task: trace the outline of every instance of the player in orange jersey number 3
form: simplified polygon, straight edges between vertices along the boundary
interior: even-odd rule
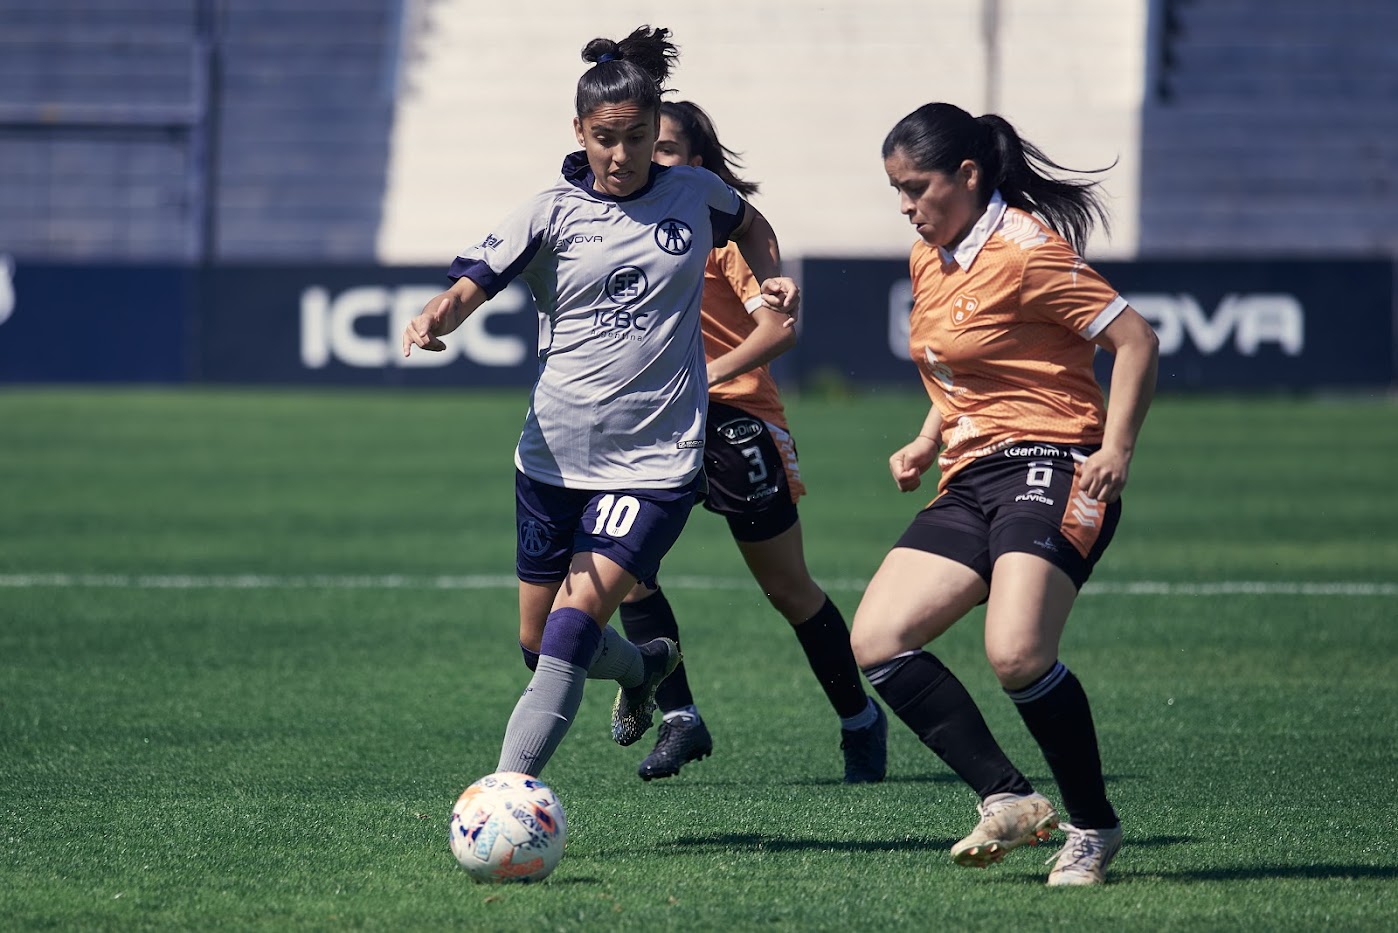
[[[978,825],[950,851],[956,864],[986,868],[1020,845],[1037,841],[1059,826],[1068,836],[1049,876],[1049,885],[1100,884],[1123,839],[1120,821],[1107,798],[1091,711],[1082,685],[1059,659],[1059,641],[1075,598],[1116,531],[1128,468],[1154,390],[1159,348],[1151,327],[1079,255],[1095,220],[1105,220],[1094,182],[1051,176],[1059,168],[995,114],[975,117],[950,104],[932,103],[903,118],[886,137],[882,152],[887,175],[920,239],[912,248],[911,351],[933,405],[913,439],[890,457],[890,470],[900,491],[914,491],[935,461],[941,468],[940,488],[884,559],[858,607],[851,635],[856,659],[884,702],[980,796]],[[981,602],[986,602],[985,649],[991,667],[1046,757],[1068,813],[1067,823],[1003,753],[964,685],[925,647]],[[1098,345],[1116,354],[1107,407],[1091,366]]]
[[[881,782],[886,775],[887,717],[864,692],[843,615],[812,577],[806,564],[797,501],[805,491],[779,391],[767,364],[796,343],[791,317],[763,306],[758,283],[739,252],[731,244],[712,250],[707,260],[701,312],[709,391],[704,468],[708,488],[704,508],[724,516],[742,556],[773,607],[787,620],[840,723],[845,783]],[[708,114],[691,101],[663,102],[654,162],[671,166],[694,165],[709,170],[745,198],[757,193],[758,185],[735,174],[734,153],[722,144]],[[644,780],[675,776],[685,764],[710,755],[714,742],[696,706],[683,661],[658,689],[655,697],[665,715],[657,744],[637,770]],[[655,581],[638,583],[619,608],[627,638],[639,644],[663,637],[679,642],[678,622],[664,592]]]

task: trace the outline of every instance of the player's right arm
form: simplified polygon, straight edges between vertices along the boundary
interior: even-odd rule
[[[890,471],[900,492],[915,491],[921,485],[921,476],[934,464],[942,445],[943,418],[935,403],[929,406],[929,411],[915,438],[894,453],[889,460]],[[918,249],[915,245],[910,256],[910,273],[914,294],[917,294],[920,277],[927,265],[927,258],[936,253]]]
[[[403,356],[409,356],[413,347],[431,351],[445,350],[445,344],[438,338],[453,331],[483,303],[496,295],[527,268],[544,247],[545,231],[556,195],[550,189],[539,193],[516,209],[479,243],[474,244],[455,258],[448,273],[455,283],[449,290],[433,297],[405,329],[402,342]]]
[[[470,278],[463,277],[458,279],[449,290],[434,297],[425,305],[423,311],[406,326],[402,340],[403,355],[408,358],[413,347],[431,351],[443,351],[446,345],[438,338],[452,332],[487,299],[486,291]]]
[[[921,484],[921,477],[933,464],[941,447],[942,417],[937,407],[932,405],[916,437],[893,454],[889,461],[890,471],[900,492],[915,491]]]

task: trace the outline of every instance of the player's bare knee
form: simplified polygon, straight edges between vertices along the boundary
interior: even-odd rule
[[[878,640],[871,638],[862,630],[857,625],[851,633],[851,646],[856,663],[861,668],[866,668],[883,662],[892,657],[891,653],[880,649]]]
[[[1013,690],[1022,688],[1031,684],[1039,678],[1053,665],[1055,658],[1051,657],[1046,659],[1029,646],[1014,646],[1001,650],[987,650],[987,658],[1002,688]]]
[[[873,624],[868,621],[867,617],[863,619],[857,614],[850,635],[851,648],[857,665],[862,669],[885,662],[907,650],[900,632],[886,625]]]

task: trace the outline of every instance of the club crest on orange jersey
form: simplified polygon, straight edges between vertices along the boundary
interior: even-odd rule
[[[958,294],[954,300],[951,307],[950,322],[953,327],[959,327],[965,325],[979,308],[979,301],[976,297],[965,294]]]

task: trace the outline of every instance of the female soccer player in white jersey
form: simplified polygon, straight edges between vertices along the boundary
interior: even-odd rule
[[[780,395],[766,364],[794,345],[796,334],[785,315],[764,306],[758,284],[739,252],[731,244],[711,251],[706,265],[702,317],[710,399],[704,461],[708,489],[703,506],[727,519],[732,536],[763,593],[791,625],[813,671],[840,720],[846,783],[877,782],[886,774],[887,720],[880,707],[864,693],[843,615],[810,576],[805,560],[796,503],[804,490]],[[758,185],[736,176],[732,163],[735,154],[720,143],[710,117],[692,101],[664,102],[654,160],[664,165],[703,166],[745,197],[756,193]],[[683,664],[658,688],[657,701],[664,716],[656,746],[638,768],[644,780],[675,776],[685,763],[705,757],[713,750],[712,738],[696,707]],[[679,641],[678,623],[663,591],[640,582],[619,608],[627,638],[640,643],[664,636]]]
[[[677,53],[667,30],[640,27],[621,41],[594,39],[583,49],[583,59],[594,64],[576,84],[574,131],[583,149],[565,158],[561,177],[458,257],[451,267],[452,289],[432,300],[404,331],[403,350],[442,350],[441,338],[517,276],[527,283],[551,330],[516,453],[516,506],[521,648],[534,674],[508,723],[497,770],[539,774],[572,723],[587,677],[616,680],[622,687],[613,710],[612,737],[623,746],[634,742],[652,725],[655,689],[679,662],[678,646],[666,638],[635,647],[606,623],[635,582],[652,578],[686,521],[701,482],[707,390],[699,316],[705,262],[711,249],[733,238],[762,282],[763,304],[792,316],[800,300],[795,282],[782,276],[777,240],[768,222],[718,177],[704,169],[653,164],[663,82]]]
[[[899,490],[912,491],[935,462],[942,468],[937,497],[912,520],[871,581],[856,612],[851,640],[861,667],[889,707],[978,794],[980,821],[950,852],[957,864],[983,868],[1058,825],[1058,813],[1004,754],[964,685],[925,647],[983,601],[986,658],[1050,766],[1072,823],[1061,824],[1069,837],[1048,878],[1053,886],[1100,884],[1123,839],[1120,821],[1107,797],[1091,710],[1081,683],[1059,658],[1059,642],[1076,596],[1113,537],[1121,511],[1120,495],[1155,386],[1158,346],[1151,327],[1079,254],[1100,208],[1093,182],[1051,177],[1044,170],[1059,168],[997,115],[974,116],[948,103],[931,103],[909,114],[890,131],[883,145],[884,170],[920,240],[912,247],[911,351],[933,406],[910,442],[893,454],[888,465]],[[1109,408],[1093,373],[1093,357],[1098,346],[1115,354]]]

